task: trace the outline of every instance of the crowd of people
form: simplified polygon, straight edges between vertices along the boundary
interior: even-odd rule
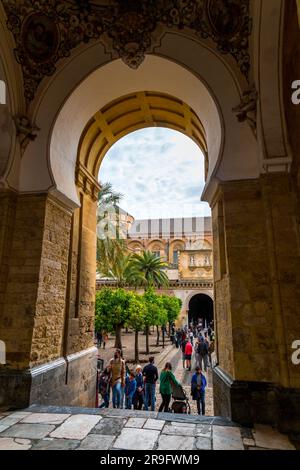
[[[160,374],[154,363],[154,357],[150,357],[148,364],[143,367],[137,365],[134,370],[129,368],[122,356],[122,351],[116,349],[113,357],[100,375],[98,383],[99,392],[103,400],[99,408],[109,407],[111,398],[113,408],[122,408],[149,411],[154,411],[156,404],[156,385],[159,380],[159,392],[161,396],[161,403],[158,412],[169,412],[172,395],[172,385],[181,386],[173,372],[171,363],[167,362]],[[191,379],[191,396],[197,403],[198,414],[205,415],[205,391],[207,384],[206,378],[203,372],[207,371],[208,366],[212,366],[211,355],[214,349],[214,340],[213,323],[205,329],[202,328],[202,323],[195,324],[176,330],[173,324],[170,336],[173,344],[182,351],[183,368],[191,371],[193,354],[195,358],[195,370]]]

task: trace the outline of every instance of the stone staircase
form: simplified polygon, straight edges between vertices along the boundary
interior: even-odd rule
[[[33,405],[25,410],[0,414],[0,450],[9,449],[56,450],[60,449],[77,450],[87,449],[94,450],[222,450],[295,450],[295,444],[291,442],[287,436],[280,433],[268,426],[258,425],[252,429],[239,426],[224,418],[216,417],[140,411],[111,409],[101,409]]]

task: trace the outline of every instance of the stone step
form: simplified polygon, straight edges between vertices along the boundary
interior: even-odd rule
[[[215,416],[203,416],[195,415],[158,412],[121,409],[105,408],[101,409],[97,408],[87,408],[63,406],[51,406],[34,404],[22,411],[36,413],[70,414],[79,414],[98,415],[108,417],[121,417],[125,419],[128,418],[149,418],[167,421],[197,424],[205,424],[219,426],[224,426],[239,427],[239,425],[223,417]]]

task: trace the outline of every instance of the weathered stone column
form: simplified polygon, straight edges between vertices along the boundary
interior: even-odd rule
[[[300,301],[299,281],[300,277],[299,248],[299,235],[297,231],[295,194],[289,176],[284,174],[262,176],[260,180],[231,182],[221,184],[212,208],[213,218],[215,280],[215,313],[217,329],[217,343],[218,365],[214,371],[215,414],[225,415],[238,422],[246,424],[254,422],[273,423],[285,430],[299,430],[300,390],[300,367],[292,364],[292,342],[300,337],[300,325],[298,312]]]
[[[65,338],[68,326],[67,295],[70,290],[70,240],[73,211],[48,194],[32,195],[19,195],[11,194],[9,198],[5,196],[1,196],[0,209],[5,216],[2,225],[1,247],[5,247],[1,252],[1,292],[0,339],[5,342],[7,351],[6,364],[0,367],[0,404],[21,407],[32,403],[55,404],[75,404],[89,406],[95,406],[95,351],[92,334],[74,348],[71,355],[65,348]]]

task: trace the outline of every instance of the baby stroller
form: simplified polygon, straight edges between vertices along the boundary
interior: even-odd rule
[[[176,384],[172,382],[171,385],[172,394],[173,402],[171,408],[173,413],[182,414],[191,414],[191,410],[188,397],[187,396],[181,384],[177,385]]]

